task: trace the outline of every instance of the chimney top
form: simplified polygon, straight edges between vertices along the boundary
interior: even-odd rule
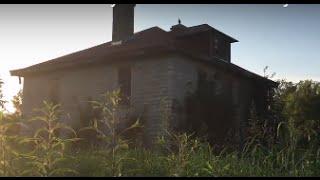
[[[135,4],[115,4],[110,7],[113,7],[113,24],[112,41],[118,41],[125,40],[132,36],[134,33],[134,10]]]

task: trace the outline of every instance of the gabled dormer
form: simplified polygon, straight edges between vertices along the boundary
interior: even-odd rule
[[[177,43],[179,47],[185,50],[198,55],[223,60],[227,62],[231,62],[231,43],[238,42],[237,40],[225,34],[206,24],[191,27],[187,27],[181,24],[172,26],[170,33],[176,38]]]
[[[210,28],[209,32],[210,34],[210,56],[215,57],[219,59],[227,61],[227,62],[231,62],[231,44],[235,42],[239,42],[237,40],[215,29],[209,26]]]

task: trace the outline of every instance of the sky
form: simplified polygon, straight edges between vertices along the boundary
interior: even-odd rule
[[[320,60],[318,55],[320,51],[319,41],[320,37],[320,5],[289,4],[286,8],[281,4],[268,5],[242,4],[235,5],[231,4],[167,4],[137,4],[135,11],[135,32],[156,26],[168,31],[170,27],[178,23],[178,17],[185,26],[193,26],[201,24],[207,24],[240,41],[233,44],[232,49],[231,61],[236,64],[250,71],[263,75],[264,66],[269,66],[269,74],[276,73],[275,79],[284,79],[296,82],[300,80],[309,79],[320,81]],[[22,88],[17,77],[10,76],[9,70],[22,68],[110,41],[112,36],[112,9],[109,4],[81,5],[6,5],[0,4],[0,78],[4,81],[3,90],[5,100],[10,101],[15,94]],[[13,111],[12,103],[6,103],[7,111]]]

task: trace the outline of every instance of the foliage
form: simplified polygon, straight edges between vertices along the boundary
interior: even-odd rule
[[[200,173],[196,170],[192,171],[198,163],[194,163],[192,157],[194,157],[202,147],[199,139],[194,137],[195,133],[191,134],[184,132],[180,132],[175,129],[171,127],[171,120],[170,111],[169,113],[166,101],[168,99],[162,99],[160,103],[160,109],[162,113],[161,124],[161,128],[162,132],[158,136],[158,140],[155,145],[160,157],[165,160],[163,166],[167,167],[166,171],[168,176],[196,176]],[[207,145],[210,147],[210,145],[206,144]]]
[[[3,82],[0,78],[0,108],[2,111],[5,107],[4,106],[6,102],[7,101],[3,100],[3,96],[2,89]]]
[[[17,130],[21,128],[22,125],[17,118],[13,118],[13,117],[9,115],[4,113],[5,108],[4,106],[6,102],[3,99],[2,87],[3,83],[1,79],[0,80],[0,167],[1,165],[0,171],[0,175],[3,176],[11,176],[17,174],[17,168],[15,168],[15,163],[17,159],[19,154],[15,145],[15,143],[20,137],[16,134]]]
[[[287,95],[285,98],[286,103],[283,110],[289,127],[292,134],[296,134],[298,136],[294,138],[296,138],[298,145],[304,146],[307,145],[306,142],[314,141],[319,144],[320,142],[320,134],[319,136],[320,128],[320,83],[307,80],[308,81],[301,81],[295,85],[295,91]],[[315,144],[314,142],[310,144]]]
[[[23,98],[22,90],[21,90],[14,96],[13,97],[12,102],[15,109],[14,115],[18,117],[22,115],[22,99],[23,101],[22,96]]]
[[[20,141],[22,143],[32,143],[33,147],[30,151],[24,154],[21,154],[21,158],[26,160],[25,168],[21,175],[42,176],[55,176],[72,174],[76,174],[77,172],[71,168],[61,167],[61,163],[65,161],[69,161],[72,159],[65,155],[66,147],[67,143],[74,142],[80,140],[76,136],[76,132],[70,127],[63,123],[59,122],[59,116],[61,112],[59,109],[60,105],[55,105],[49,102],[44,101],[44,106],[40,109],[35,110],[41,114],[36,116],[29,120],[30,123],[35,121],[41,125],[35,132],[33,137],[29,138],[25,138]],[[60,132],[60,134],[63,129],[74,137],[63,138],[57,133]]]
[[[183,130],[189,133],[195,133],[196,136],[201,137],[205,137],[210,143],[218,145],[217,147],[223,144],[225,140],[225,134],[231,131],[230,125],[232,122],[232,113],[230,113],[230,109],[232,109],[232,104],[231,97],[227,91],[223,91],[221,87],[224,86],[227,80],[219,76],[219,74],[211,75],[204,72],[199,72],[199,81],[197,89],[193,92],[188,94],[185,101],[186,111],[188,115],[186,118],[186,123],[179,126],[184,127]]]
[[[319,131],[320,133],[319,125],[320,117],[318,111],[317,111],[320,107],[319,101],[320,97],[319,90],[319,83],[312,81],[301,81],[296,84],[282,80],[279,83],[279,87],[275,90],[272,107],[272,117],[277,119],[278,125],[277,123],[276,141],[267,141],[273,138],[273,134],[268,133],[266,124],[267,124],[268,119],[260,119],[255,116],[254,109],[252,110],[249,129],[251,132],[249,135],[245,150],[241,155],[254,158],[253,162],[259,163],[255,166],[260,166],[261,160],[263,158],[263,165],[268,165],[270,169],[276,168],[289,173],[286,175],[295,176],[299,176],[307,172],[313,174],[318,174],[319,172],[308,169],[313,166],[318,166],[319,161],[314,159],[319,157]]]
[[[176,132],[168,126],[170,119],[168,112],[163,112],[163,133],[159,134],[158,141],[153,150],[140,147],[128,148],[133,141],[125,137],[125,132],[130,131],[139,127],[139,121],[126,127],[122,125],[126,112],[120,104],[119,91],[114,91],[104,94],[102,101],[92,101],[93,108],[99,112],[99,116],[92,120],[91,126],[82,129],[81,131],[94,131],[99,139],[98,146],[90,146],[86,149],[81,148],[76,151],[72,150],[68,144],[79,140],[73,129],[59,121],[61,115],[60,106],[45,102],[42,108],[37,110],[38,116],[35,116],[22,127],[31,127],[31,122],[37,122],[38,126],[32,137],[26,137],[16,134],[15,126],[20,124],[21,116],[10,116],[0,113],[0,176],[7,176],[131,176],[320,176],[319,119],[319,83],[312,81],[302,81],[298,83],[293,83],[282,80],[278,88],[274,92],[271,117],[276,118],[277,126],[277,134],[270,134],[267,125],[269,119],[263,119],[258,117],[253,107],[249,121],[248,138],[243,151],[231,151],[223,148],[220,152],[215,152],[213,146],[195,134],[190,133]],[[275,141],[271,140],[275,136]]]
[[[21,121],[23,119],[22,116],[22,92],[21,90],[13,97],[12,102],[14,106],[15,110],[15,112],[7,114],[5,116],[6,119],[10,119],[12,121]],[[18,132],[18,129],[17,130]]]
[[[8,176],[13,175],[17,173],[17,170],[14,165],[15,160],[17,160],[18,156],[18,152],[16,148],[14,146],[14,142],[18,140],[20,138],[15,133],[18,127],[22,125],[15,119],[10,119],[4,116],[3,112],[0,112],[0,160],[1,164],[0,173],[3,176]]]
[[[81,129],[82,131],[87,130],[91,130],[95,131],[107,150],[108,150],[106,155],[103,155],[104,158],[106,158],[105,165],[106,168],[110,168],[110,172],[111,176],[122,176],[121,171],[122,161],[127,159],[126,155],[124,154],[119,155],[119,152],[128,149],[129,145],[129,141],[123,138],[124,133],[132,129],[139,127],[139,122],[138,120],[133,124],[126,128],[121,128],[121,120],[121,116],[124,110],[120,108],[120,104],[121,100],[120,95],[120,89],[103,94],[103,98],[102,102],[96,101],[92,101],[93,107],[95,109],[99,109],[100,113],[100,119],[94,119],[92,126]]]
[[[191,156],[195,153],[199,145],[199,141],[195,139],[191,139],[191,135],[189,135],[185,133],[181,134],[176,134],[174,133],[169,135],[171,143],[169,146],[165,146],[167,147],[168,155],[166,158],[167,162],[168,160],[169,174],[171,176],[184,176],[188,175],[188,171],[184,171],[190,166],[190,160]],[[162,143],[166,143],[164,140]]]

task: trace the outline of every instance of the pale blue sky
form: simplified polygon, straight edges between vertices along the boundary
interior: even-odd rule
[[[304,79],[312,79],[320,81],[320,67],[319,56],[320,50],[318,42],[320,38],[320,5],[289,4],[285,9],[282,4],[274,5],[231,5],[195,5],[174,5],[138,4],[135,9],[135,32],[151,27],[158,26],[168,31],[172,25],[176,24],[179,17],[183,25],[192,26],[206,23],[241,41],[232,45],[232,62],[258,74],[263,74],[263,68],[268,65],[270,73],[277,72],[275,79],[285,78],[292,81],[296,81]],[[8,101],[19,89],[18,79],[9,76],[9,70],[28,66],[70,53],[97,45],[111,40],[112,10],[109,5],[0,5],[0,77],[5,81],[4,90],[5,96]],[[13,109],[8,103],[8,110]]]
[[[167,30],[171,27],[171,25],[177,23],[177,18],[180,17],[184,25],[191,26],[206,23],[241,41],[232,45],[232,62],[260,74],[263,74],[263,68],[268,65],[270,71],[278,73],[275,78],[285,78],[296,81],[301,79],[310,78],[320,80],[320,48],[319,44],[320,38],[320,5],[305,5],[301,4],[297,5],[293,4],[284,9],[281,5],[216,5],[213,4],[209,5],[148,5],[137,7],[136,20],[136,25],[137,29],[143,29],[155,24]]]

